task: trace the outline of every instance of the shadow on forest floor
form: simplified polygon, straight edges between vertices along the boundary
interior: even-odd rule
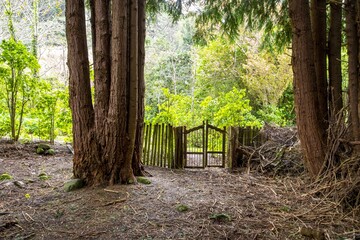
[[[151,167],[146,169],[154,176],[149,178],[152,184],[118,185],[105,188],[82,189],[68,193],[63,192],[63,183],[72,177],[72,156],[63,145],[55,145],[56,154],[52,156],[41,156],[36,154],[32,144],[20,145],[13,145],[2,143],[0,147],[0,173],[9,173],[14,179],[0,181],[0,239],[305,239],[305,235],[310,235],[316,239],[353,239],[360,234],[359,216],[348,216],[342,213],[337,204],[317,198],[308,193],[307,180],[300,177],[266,177],[256,173],[229,173],[226,169],[186,170],[170,170]],[[39,179],[40,173],[45,173],[48,179]]]

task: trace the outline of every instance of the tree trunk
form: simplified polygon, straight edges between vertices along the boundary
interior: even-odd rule
[[[91,185],[96,183],[96,177],[98,170],[102,168],[97,148],[94,130],[94,112],[92,104],[90,82],[89,64],[86,34],[85,19],[85,10],[83,1],[76,1],[66,0],[66,31],[68,43],[68,55],[70,106],[72,111],[73,127],[73,139],[74,151],[73,168],[74,176],[84,180],[87,184]]]
[[[95,96],[95,123],[98,140],[101,148],[105,148],[106,140],[105,130],[106,126],[106,121],[108,113],[110,93],[111,71],[111,51],[110,44],[111,40],[110,29],[110,23],[108,11],[110,2],[109,0],[92,0],[93,2],[92,13],[96,16],[92,16],[93,22],[93,43],[94,74]]]
[[[70,100],[73,113],[74,149],[74,176],[83,179],[88,185],[130,183],[135,181],[134,175],[142,174],[140,165],[141,153],[142,138],[143,106],[143,89],[144,36],[143,32],[145,28],[144,20],[145,18],[144,1],[132,0],[91,0],[92,25],[94,60],[95,86],[95,99],[93,108],[91,98],[89,71],[87,51],[84,12],[84,1],[68,1],[66,3],[67,34],[69,51],[70,87]]]
[[[321,129],[323,133],[324,139],[326,136],[326,132],[328,124],[327,89],[327,78],[326,74],[327,70],[326,65],[326,0],[311,0],[311,25],[313,41],[314,51],[314,59],[316,76],[317,90],[318,99],[319,107],[318,105],[319,116],[322,121]]]
[[[293,53],[292,60],[292,64],[294,75],[294,86],[296,113],[298,132],[305,157],[305,165],[312,177],[316,177],[320,172],[325,158],[323,132],[322,130],[323,118],[319,111],[319,100],[318,96],[314,56],[314,47],[311,28],[310,18],[309,1],[305,0],[289,0],[289,11],[293,34],[292,49]]]
[[[342,1],[340,0],[330,1],[330,19],[329,42],[329,79],[329,100],[330,114],[332,119],[334,120],[336,114],[340,112],[343,107],[342,88],[342,80],[341,57],[341,45],[342,41],[341,37],[342,33]]]
[[[348,66],[349,84],[348,91],[349,91],[350,123],[353,141],[360,141],[360,133],[359,110],[358,111],[359,103],[359,71],[358,67],[359,49],[359,39],[357,34],[356,11],[356,0],[346,0],[345,3],[346,27],[347,40],[348,60]]]
[[[144,110],[145,88],[144,74],[145,54],[145,38],[146,34],[145,15],[145,0],[139,0],[138,7],[138,22],[139,26],[138,35],[138,66],[139,64],[138,71],[138,95],[139,99],[138,104],[138,120],[137,127],[136,131],[137,131],[135,143],[135,147],[132,165],[135,175],[142,175],[142,167],[140,161],[142,159],[143,147],[143,143],[142,145],[143,140],[144,116]]]

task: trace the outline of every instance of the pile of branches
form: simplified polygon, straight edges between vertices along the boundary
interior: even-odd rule
[[[265,124],[264,129],[258,134],[264,134],[263,139],[267,139],[260,147],[250,146],[245,146],[237,143],[237,150],[236,148],[238,163],[239,167],[245,167],[249,170],[255,170],[268,175],[289,175],[296,176],[302,174],[304,170],[301,151],[296,128],[292,127],[281,128],[276,126]]]
[[[338,118],[331,123],[328,131],[327,148],[326,160],[321,174],[312,186],[317,194],[327,198],[332,201],[338,203],[347,212],[351,212],[358,216],[360,215],[360,143],[356,142],[348,141],[349,128],[341,114]]]

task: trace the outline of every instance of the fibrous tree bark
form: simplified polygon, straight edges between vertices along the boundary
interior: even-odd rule
[[[144,77],[143,71],[144,63],[145,12],[144,8],[145,0],[90,0],[90,6],[92,15],[91,19],[93,40],[92,45],[94,61],[94,76],[95,95],[94,104],[91,94],[88,53],[88,48],[86,40],[84,1],[74,1],[66,0],[66,11],[68,50],[68,62],[70,74],[69,86],[70,90],[70,101],[73,117],[74,163],[74,176],[84,180],[87,185],[130,183],[135,181],[135,175],[141,175],[141,139],[143,119]]]
[[[329,60],[328,62],[329,66],[329,105],[330,115],[332,119],[335,119],[337,114],[340,112],[343,107],[342,86],[342,76],[341,61],[342,27],[342,0],[334,0],[330,2],[330,25],[328,41],[328,46],[329,52],[328,56]]]
[[[349,84],[348,91],[349,97],[350,119],[349,117],[351,131],[352,135],[352,140],[356,141],[360,140],[360,134],[359,107],[359,71],[358,67],[359,61],[359,38],[357,33],[356,10],[356,5],[358,1],[354,0],[346,0],[345,3],[346,29],[347,40],[348,60],[348,66]]]
[[[323,127],[322,125],[324,120],[322,114],[319,114],[319,99],[317,81],[317,76],[315,67],[314,44],[312,33],[310,15],[309,0],[289,0],[289,13],[293,32],[292,41],[292,63],[294,75],[294,86],[296,113],[298,132],[305,157],[305,164],[309,172],[313,177],[317,176],[320,172],[325,159],[325,143]]]
[[[314,61],[315,67],[317,88],[318,102],[318,106],[319,116],[323,122],[321,126],[321,130],[325,136],[328,124],[328,120],[327,93],[328,86],[327,82],[326,53],[326,0],[311,0],[311,9],[310,13],[311,17],[311,28],[313,40],[314,56]]]

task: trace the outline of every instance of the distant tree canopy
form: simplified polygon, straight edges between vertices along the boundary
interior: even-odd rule
[[[248,31],[243,28],[239,29],[240,35],[233,41],[219,30],[216,37],[209,38],[206,45],[197,45],[191,37],[196,33],[194,17],[185,17],[172,24],[170,17],[160,13],[154,20],[154,24],[149,25],[146,46],[147,51],[145,69],[146,91],[146,112],[145,117],[147,122],[165,122],[176,126],[180,125],[195,126],[206,120],[210,123],[220,126],[229,126],[235,123],[242,126],[261,126],[264,121],[272,122],[282,126],[294,124],[293,98],[290,90],[285,97],[285,90],[291,89],[292,75],[289,65],[290,59],[286,54],[272,54],[264,51],[260,51],[262,34]],[[239,106],[247,102],[243,112],[227,120],[225,115],[231,112],[231,108],[227,108],[228,113],[221,110],[224,105],[225,97],[235,91],[243,93],[244,97],[232,99],[232,104]],[[243,118],[245,111],[247,116]]]

